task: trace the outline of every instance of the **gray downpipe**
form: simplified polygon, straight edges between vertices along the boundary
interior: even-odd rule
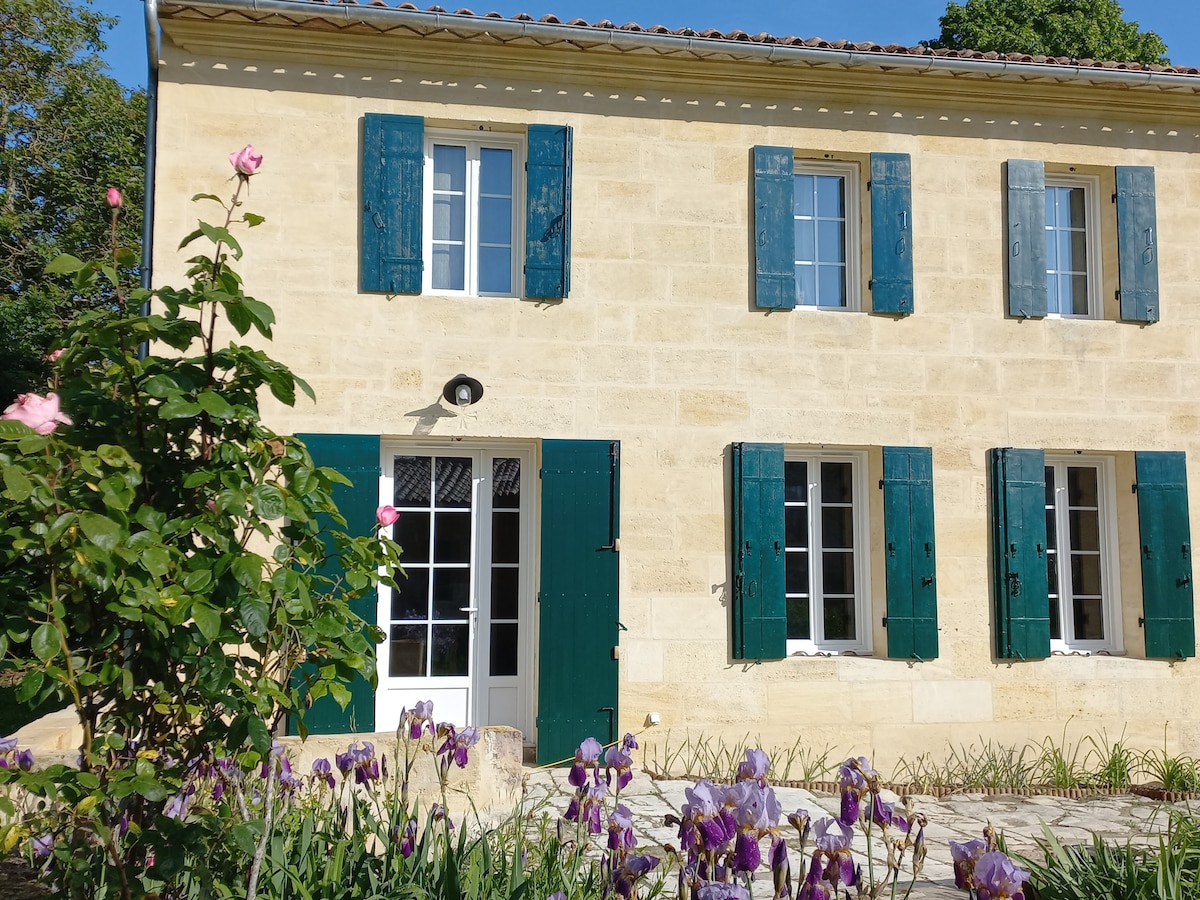
[[[158,19],[157,0],[144,0],[148,67],[144,181],[143,226],[142,231],[141,286],[148,290],[152,285],[153,229],[155,201],[156,142],[160,47],[160,32]],[[148,345],[143,342],[139,347],[139,357],[144,359],[148,353]],[[143,316],[149,315],[150,305],[148,298],[143,304],[141,312]]]
[[[328,4],[302,0],[171,0],[171,6],[243,11],[260,18],[269,13],[288,18],[316,18],[366,23],[383,27],[403,26],[434,31],[444,30],[467,36],[490,35],[504,39],[558,40],[583,45],[605,44],[619,50],[651,49],[699,58],[708,55],[726,55],[741,59],[818,66],[841,65],[852,67],[928,71],[939,70],[952,74],[1062,79],[1112,83],[1132,87],[1187,88],[1200,93],[1200,76],[1071,65],[1024,63],[1002,60],[979,60],[934,56],[816,48],[758,42],[558,24],[367,6],[352,2]],[[153,0],[147,0],[148,11]]]

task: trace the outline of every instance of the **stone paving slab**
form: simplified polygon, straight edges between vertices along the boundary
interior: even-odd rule
[[[1170,805],[1135,795],[1108,795],[1082,799],[1042,796],[997,796],[961,792],[939,799],[927,795],[909,798],[913,809],[926,815],[929,821],[926,831],[928,854],[924,869],[911,895],[914,900],[948,900],[965,896],[954,888],[952,863],[948,841],[978,838],[989,823],[1006,838],[1010,852],[1036,854],[1036,839],[1047,825],[1063,843],[1090,843],[1094,832],[1110,842],[1154,843],[1167,820]],[[667,814],[679,815],[690,780],[652,780],[639,770],[620,798],[632,811],[640,848],[653,852],[677,843],[677,828],[663,824]],[[542,802],[558,816],[567,808],[573,789],[567,781],[567,769],[529,769],[525,773],[526,802]],[[838,796],[795,788],[775,788],[784,813],[805,807],[814,818],[839,811]],[[793,830],[789,828],[789,854],[793,876],[807,867],[797,853]],[[764,868],[755,883],[754,900],[772,896],[769,876]],[[865,860],[865,839],[856,831],[855,854]],[[899,897],[909,881],[903,877]],[[1183,810],[1187,804],[1174,805]]]

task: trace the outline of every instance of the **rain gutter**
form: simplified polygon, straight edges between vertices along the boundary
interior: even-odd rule
[[[309,0],[165,0],[172,7],[221,10],[366,24],[382,28],[407,27],[419,32],[449,32],[466,37],[489,36],[502,40],[528,39],[540,42],[559,41],[583,45],[602,44],[620,51],[651,50],[667,54],[687,54],[697,58],[721,55],[743,60],[816,66],[840,65],[850,68],[943,72],[947,74],[1069,80],[1133,87],[1151,86],[1166,89],[1186,88],[1200,92],[1200,76],[1092,66],[1026,63],[1003,60],[977,60],[938,56],[814,48],[783,44],[581,26],[359,5],[353,2],[320,3]],[[147,0],[148,18],[155,0]]]

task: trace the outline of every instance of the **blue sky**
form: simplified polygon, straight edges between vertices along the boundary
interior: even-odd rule
[[[716,28],[725,31],[740,29],[752,33],[764,31],[776,34],[914,45],[939,33],[938,19],[947,7],[945,0],[758,0],[697,0],[651,3],[622,0],[487,0],[483,3],[442,1],[448,10],[465,6],[480,14],[494,10],[508,17],[524,11],[537,18],[550,12],[565,21],[577,17],[593,22],[607,18],[619,25],[633,21],[645,26],[660,24],[670,27]],[[1158,33],[1167,44],[1173,64],[1200,65],[1200,3],[1195,0],[1123,0],[1126,18]],[[109,50],[106,57],[115,77],[129,87],[145,84],[146,62],[143,3],[139,0],[93,0],[94,8],[120,20],[118,26],[108,34]],[[423,9],[435,0],[416,0]],[[397,6],[401,0],[388,0]]]

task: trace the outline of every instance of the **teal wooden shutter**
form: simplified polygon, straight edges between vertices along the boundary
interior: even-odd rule
[[[424,127],[422,117],[373,114],[364,116],[362,169],[361,288],[364,292],[420,294],[422,285],[422,208],[424,157]]]
[[[733,563],[734,585],[732,611],[733,641],[733,658],[755,660],[785,658],[787,634],[785,584],[784,449],[780,444],[736,443],[732,445],[733,507]]]
[[[796,303],[795,262],[794,177],[793,152],[791,148],[755,146],[753,150],[754,178],[753,182],[755,275],[755,303],[758,308],[773,309],[793,309]]]
[[[334,485],[333,498],[346,522],[345,531],[350,537],[371,534],[376,524],[375,511],[379,503],[380,441],[378,436],[351,434],[298,434],[298,438],[305,442],[316,466],[334,468],[351,481],[352,486]],[[329,695],[317,699],[304,717],[309,732],[315,734],[371,732],[375,731],[375,692],[371,683],[359,674],[348,686],[352,699],[344,711]],[[369,624],[377,624],[377,595],[374,589],[349,603],[352,611]],[[341,571],[335,562],[327,562],[320,573],[335,578]],[[342,530],[341,526],[326,519],[320,526]],[[295,733],[295,723],[289,721],[289,733]],[[328,551],[333,552],[332,544],[327,542]]]
[[[1043,450],[1002,448],[989,451],[994,574],[993,592],[996,612],[997,657],[1001,658],[1032,659],[1049,657],[1050,635],[1048,589],[1048,564],[1046,556],[1045,461]]]
[[[619,442],[545,439],[542,444],[541,491],[541,572],[539,596],[537,762],[543,765],[572,757],[579,742],[593,736],[603,743],[617,739],[618,667],[614,652],[618,642]]]
[[[883,447],[884,538],[886,547],[885,566],[886,576],[888,656],[892,658],[927,660],[938,656],[937,599],[931,449],[922,447]]]
[[[1007,190],[1007,254],[1008,312],[1010,316],[1025,318],[1045,317],[1047,313],[1047,261],[1044,163],[1039,160],[1009,159],[1006,166]]]
[[[536,299],[560,299],[568,296],[570,285],[571,188],[572,176],[572,129],[567,126],[529,125],[527,129],[528,158],[527,179],[525,297]]]
[[[911,161],[907,153],[872,153],[870,185],[871,204],[872,268],[871,288],[873,312],[892,313],[904,316],[914,312],[912,237]]]
[[[1190,528],[1185,455],[1181,452],[1137,452],[1135,458],[1140,535],[1146,657],[1187,658],[1195,655],[1194,606],[1190,552]]]
[[[1157,247],[1155,176],[1153,166],[1118,166],[1115,171],[1118,232],[1121,319],[1127,321],[1154,323],[1160,318]]]

